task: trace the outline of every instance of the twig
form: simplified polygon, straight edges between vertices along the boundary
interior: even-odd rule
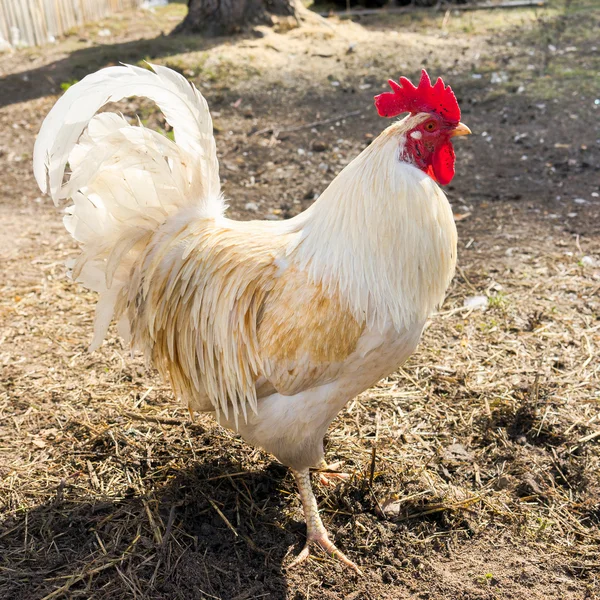
[[[596,438],[600,437],[600,431],[598,431],[578,439],[577,442],[580,443],[584,443],[592,440]]]
[[[148,521],[152,530],[156,545],[161,546],[162,545],[163,537],[161,533],[153,516],[148,503],[146,499],[143,499],[143,505],[145,509],[146,514],[148,518]]]
[[[200,492],[211,505],[215,510],[227,526],[234,534],[237,537],[239,537],[239,533],[237,531],[221,510],[219,508],[214,501],[205,494],[200,490]]]
[[[120,557],[93,569],[87,570],[85,569],[77,575],[70,576],[69,580],[64,585],[45,596],[42,600],[50,600],[66,592],[75,584],[87,577],[96,574],[114,566],[122,562],[137,543],[141,536],[140,536],[139,532]]]
[[[182,502],[172,505],[170,509],[169,515],[165,532],[162,538],[161,549],[163,552],[166,550],[166,546],[171,533],[174,521],[176,508],[182,504]]]
[[[445,311],[438,312],[433,315],[434,316],[448,317],[458,313],[465,312],[471,312],[475,309],[471,306],[462,306],[456,308]]]
[[[425,516],[439,512],[450,510],[460,509],[473,503],[482,500],[480,496],[475,496],[466,499],[462,501],[451,504],[442,504],[421,512],[408,515],[407,516],[396,520],[398,522],[404,521]]]
[[[456,267],[467,286],[472,292],[477,293],[477,291],[468,278],[465,273],[461,266],[457,264]]]
[[[377,509],[384,519],[387,517],[374,491],[372,486],[374,478],[376,462],[376,454],[377,446],[373,444],[371,455],[370,471],[368,485],[369,490],[371,495],[377,506]]]
[[[375,470],[376,460],[376,452],[377,448],[374,444],[372,448],[371,459],[370,469],[369,480],[369,485],[371,488],[373,483]]]
[[[128,417],[134,420],[143,421],[153,423],[173,425],[182,425],[184,422],[184,420],[171,418],[164,418],[160,417],[146,416],[138,414],[132,412],[124,411],[123,415]]]
[[[272,126],[250,133],[248,137],[272,132],[276,137],[282,133],[288,133],[298,131],[303,129],[315,127],[353,116],[360,115],[363,111],[361,110],[357,110],[339,115],[323,120],[288,128],[277,128],[277,126]]]
[[[87,577],[98,573],[118,564],[125,557],[121,557],[94,569],[86,570],[79,574],[74,576],[62,586],[44,597],[42,600],[50,600],[66,592],[76,583]]]
[[[243,476],[254,474],[263,473],[263,470],[250,470],[246,471],[242,471],[233,473],[229,473],[200,480],[198,482],[207,482],[227,478]]]
[[[222,597],[209,594],[209,593],[199,588],[196,588],[200,593],[208,597],[209,598],[216,600],[222,600]]]

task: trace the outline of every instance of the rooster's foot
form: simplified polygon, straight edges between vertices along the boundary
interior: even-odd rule
[[[359,567],[342,552],[341,552],[329,538],[328,534],[325,532],[324,534],[316,538],[308,539],[304,547],[297,557],[291,562],[288,568],[293,568],[305,561],[310,555],[310,548],[312,544],[316,544],[329,556],[340,561],[344,564],[353,569],[357,574],[361,575],[363,574]]]
[[[351,568],[360,575],[362,573],[358,566],[341,552],[329,538],[328,534],[319,515],[317,503],[313,493],[310,478],[310,473],[309,469],[305,469],[298,471],[292,470],[298,486],[300,496],[304,510],[307,528],[307,541],[303,549],[300,553],[292,562],[289,567],[294,567],[303,562],[309,557],[311,544],[316,544],[327,554],[331,557],[340,561]]]

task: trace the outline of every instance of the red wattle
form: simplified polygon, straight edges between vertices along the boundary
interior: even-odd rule
[[[432,164],[428,165],[426,171],[425,171],[427,175],[429,175],[434,181],[438,182],[437,178],[434,171]]]
[[[455,172],[455,153],[452,144],[448,141],[438,148],[433,155],[432,160],[432,167],[434,175],[434,179],[441,185],[447,185],[453,179]]]

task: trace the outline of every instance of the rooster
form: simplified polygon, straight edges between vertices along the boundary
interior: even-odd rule
[[[224,216],[226,207],[221,191],[212,121],[205,98],[182,75],[162,66],[151,66],[153,70],[124,65],[102,69],[69,88],[48,114],[36,139],[33,170],[40,189],[55,201],[70,199],[63,222],[82,250],[69,266],[72,278],[99,294],[91,350],[98,348],[114,318],[120,334],[149,359],[191,411],[211,412],[220,424],[238,432],[247,442],[265,449],[290,468],[297,483],[307,525],[307,542],[293,564],[306,560],[314,544],[360,573],[359,569],[331,540],[321,520],[311,484],[309,468],[325,468],[323,438],[330,423],[347,402],[393,371],[415,350],[427,318],[441,303],[455,269],[457,235],[449,203],[438,184],[448,184],[454,176],[455,156],[450,138],[471,133],[460,121],[460,109],[452,90],[440,79],[433,85],[424,69],[417,87],[404,77],[374,99],[379,116],[409,115],[388,127],[334,179],[310,209],[287,221],[234,221]],[[96,113],[103,105],[138,95],[155,101],[174,130],[174,141],[112,112]],[[63,183],[67,162],[71,173]]]

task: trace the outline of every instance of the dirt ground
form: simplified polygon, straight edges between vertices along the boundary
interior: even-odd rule
[[[600,294],[599,9],[583,2],[555,0],[544,9],[424,13],[309,22],[290,31],[268,29],[231,39],[170,38],[166,35],[184,15],[183,5],[121,14],[73,33],[54,45],[0,55],[0,343],[0,597],[7,600],[65,598],[223,599],[572,600],[600,598]],[[457,140],[457,176],[447,189],[459,230],[459,268],[441,312],[432,319],[418,351],[402,369],[349,404],[330,428],[326,457],[343,460],[355,477],[331,490],[314,483],[324,520],[339,545],[366,573],[360,578],[320,554],[295,570],[285,568],[304,543],[304,523],[294,483],[286,468],[201,415],[193,423],[163,383],[112,334],[97,353],[88,354],[95,298],[67,279],[63,263],[76,249],[62,226],[60,211],[38,192],[31,171],[32,144],[42,121],[63,88],[103,65],[146,60],[164,64],[183,72],[205,95],[213,112],[224,187],[235,218],[287,218],[306,208],[333,177],[386,126],[371,104],[388,77],[417,76],[422,65],[453,86],[473,136]],[[152,127],[167,128],[153,106],[132,99],[120,108]],[[465,299],[486,296],[486,309],[468,308]]]

